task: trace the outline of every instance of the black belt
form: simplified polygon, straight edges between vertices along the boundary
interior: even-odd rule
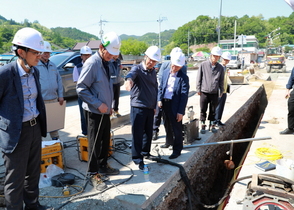
[[[24,127],[25,126],[31,126],[32,127],[36,125],[37,123],[37,118],[33,118],[30,120],[22,123]]]
[[[163,101],[171,101],[171,99],[168,99],[164,98]]]

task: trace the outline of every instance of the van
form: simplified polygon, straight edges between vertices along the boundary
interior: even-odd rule
[[[238,55],[232,55],[231,58],[230,62],[225,66],[228,68],[240,69],[241,67],[241,61]]]

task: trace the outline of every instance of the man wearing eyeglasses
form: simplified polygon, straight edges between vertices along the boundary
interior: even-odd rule
[[[5,168],[6,168],[5,175],[4,191],[5,197],[6,209],[9,210],[23,209],[23,204],[25,204],[25,210],[36,210],[53,209],[40,205],[39,200],[39,190],[38,186],[40,174],[41,146],[41,138],[46,136],[47,132],[45,106],[42,97],[39,80],[39,72],[35,67],[38,63],[42,52],[44,48],[42,35],[37,30],[30,28],[23,28],[16,33],[12,42],[14,44],[13,49],[18,57],[16,61],[10,63],[0,68],[0,146],[2,150]]]
[[[54,103],[58,101],[60,105],[63,105],[64,100],[63,95],[63,86],[61,77],[59,73],[55,64],[49,60],[50,56],[51,51],[52,52],[50,43],[46,41],[44,41],[44,47],[45,51],[42,53],[40,61],[38,63],[37,67],[40,73],[40,80],[42,96],[45,103],[46,104],[50,103]],[[55,140],[59,139],[59,135],[58,130],[54,131],[50,131],[50,135],[53,140]]]
[[[107,162],[109,152],[110,136],[110,131],[111,127],[110,116],[112,114],[113,86],[110,78],[111,74],[109,66],[109,62],[115,55],[119,55],[121,42],[120,38],[115,32],[110,32],[102,36],[98,51],[84,62],[77,84],[77,90],[78,96],[82,99],[83,103],[82,106],[86,113],[86,117],[88,124],[88,174],[93,185],[96,190],[101,191],[107,187],[103,180],[104,180],[103,175],[114,175],[119,174],[119,170],[115,168],[110,167]]]

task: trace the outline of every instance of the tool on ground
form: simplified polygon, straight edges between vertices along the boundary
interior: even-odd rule
[[[77,146],[78,156],[80,160],[81,161],[88,161],[88,140],[87,136],[77,136]],[[113,138],[114,134],[113,131],[110,131],[110,137],[109,152],[109,156],[113,154]]]
[[[293,189],[294,183],[293,181],[280,176],[269,174],[253,174],[252,177],[252,181],[248,183],[246,195],[243,201],[243,210],[250,210],[271,209],[294,210],[294,193]]]
[[[231,150],[226,153],[230,156],[230,159],[229,160],[225,160],[224,163],[227,169],[230,170],[234,169],[235,167],[235,165],[233,161],[232,162],[233,150],[233,142],[231,142],[230,149]]]

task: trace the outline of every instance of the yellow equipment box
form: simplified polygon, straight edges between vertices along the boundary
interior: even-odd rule
[[[41,173],[45,173],[48,166],[48,165],[53,164],[54,164],[63,169],[64,168],[63,157],[63,148],[61,144],[62,143],[55,143],[55,144],[42,148],[41,165]]]
[[[88,141],[87,137],[78,136],[77,138],[78,154],[80,161],[88,161]],[[111,132],[109,148],[109,156],[113,154],[113,132]]]

